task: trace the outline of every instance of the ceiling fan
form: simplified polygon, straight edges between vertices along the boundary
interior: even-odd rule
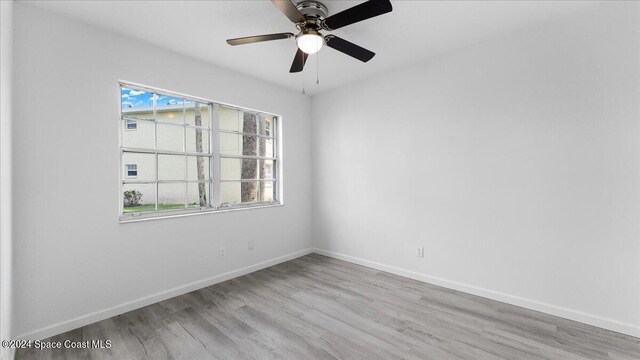
[[[317,0],[305,0],[295,5],[291,0],[271,0],[273,4],[293,22],[299,31],[297,35],[290,33],[279,33],[245,37],[226,40],[228,44],[234,46],[266,41],[296,38],[298,48],[290,70],[291,73],[302,71],[309,54],[317,53],[325,45],[364,62],[371,60],[375,55],[375,53],[334,35],[324,35],[319,32],[321,30],[332,31],[354,23],[378,16],[392,11],[392,6],[389,0],[370,0],[328,17],[328,11],[326,6]]]

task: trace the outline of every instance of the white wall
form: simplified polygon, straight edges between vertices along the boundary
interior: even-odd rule
[[[11,183],[11,155],[12,91],[13,21],[13,1],[0,1],[0,340],[11,339],[12,335],[11,323],[12,315],[11,311],[12,249],[12,239],[11,206],[12,202]],[[0,351],[0,359],[7,359],[12,358],[13,350],[2,347]]]
[[[26,337],[41,337],[67,330],[167,296],[233,275],[225,273],[288,255],[297,256],[311,246],[310,237],[310,100],[303,95],[257,80],[81,24],[23,3],[15,4],[14,120],[14,192],[14,244],[15,322],[15,335]],[[118,112],[118,79],[121,79],[283,115],[284,206],[124,224],[118,224],[119,187]],[[218,259],[218,249],[226,245],[227,259]],[[255,239],[255,250],[247,251],[248,239]]]
[[[640,2],[619,2],[597,5],[578,13],[466,48],[439,58],[312,98],[314,245],[333,255],[448,286],[640,336],[640,103]],[[415,256],[417,246],[425,246],[426,255],[421,260]]]
[[[434,60],[314,97],[312,105],[305,96],[266,83],[75,22],[24,3],[15,5],[14,120],[14,257],[14,335],[38,338],[63,331],[235,274],[229,271],[265,265],[265,261],[303,253],[310,245],[312,214],[315,247],[397,272],[640,336],[640,229],[636,222],[640,213],[640,149],[637,138],[640,133],[640,38],[639,3],[609,4],[468,48]],[[279,207],[119,225],[117,79],[127,80],[284,115],[285,207]],[[221,244],[227,247],[227,258],[221,261],[216,255]],[[415,258],[415,246],[425,246],[426,258]],[[256,250],[247,252],[247,239],[256,239]],[[3,33],[6,25],[3,2]]]

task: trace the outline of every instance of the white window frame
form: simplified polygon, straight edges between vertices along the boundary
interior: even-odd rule
[[[185,209],[175,210],[158,210],[158,184],[163,182],[157,180],[158,164],[156,163],[156,194],[155,199],[156,211],[136,213],[124,213],[124,206],[122,196],[127,183],[125,174],[120,173],[119,219],[121,223],[215,213],[249,209],[255,209],[282,206],[284,205],[282,193],[283,185],[282,177],[283,171],[282,150],[282,116],[265,111],[255,110],[180,93],[172,91],[121,80],[118,85],[119,113],[118,123],[120,136],[120,171],[124,168],[123,156],[124,152],[134,152],[156,154],[156,162],[158,154],[200,156],[204,154],[186,153],[186,140],[183,144],[185,148],[184,152],[174,153],[170,151],[157,151],[157,137],[156,139],[155,150],[143,149],[130,149],[123,147],[123,136],[128,120],[153,122],[155,130],[159,122],[155,116],[156,108],[155,100],[153,103],[154,119],[129,119],[123,115],[121,92],[123,88],[140,90],[183,99],[209,105],[210,120],[209,125],[209,157],[209,172],[211,179],[209,183],[209,208],[187,208],[185,193]],[[235,157],[221,154],[219,150],[220,132],[218,118],[218,111],[220,106],[245,112],[259,113],[272,117],[272,122],[269,136],[255,134],[259,137],[267,137],[273,140],[273,157],[249,156],[234,156],[238,158],[254,158],[258,160],[273,160],[272,175],[274,192],[272,201],[235,204],[221,206],[220,196],[221,184],[229,180],[221,181],[221,158]],[[196,127],[186,124],[186,118],[184,127]],[[272,181],[256,179],[252,181]]]

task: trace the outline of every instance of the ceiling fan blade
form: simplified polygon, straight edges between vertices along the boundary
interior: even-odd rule
[[[294,33],[277,33],[275,34],[270,34],[246,37],[230,39],[226,40],[228,44],[233,46],[261,42],[267,41],[276,40],[286,39],[294,37]]]
[[[330,47],[343,53],[353,57],[363,62],[367,62],[372,59],[375,55],[375,53],[368,50],[348,41],[333,35],[325,35],[325,41],[326,45]]]
[[[308,57],[308,54],[304,53],[302,50],[298,49],[296,53],[295,57],[290,70],[290,73],[301,72],[303,69],[305,64]]]
[[[322,21],[323,28],[327,30],[335,30],[348,25],[371,18],[387,13],[392,11],[392,6],[389,0],[370,0],[350,8],[341,12],[328,17]]]
[[[304,16],[300,12],[296,6],[289,0],[271,0],[274,5],[279,8],[279,10],[285,14],[292,22],[297,23],[304,22],[305,20]]]

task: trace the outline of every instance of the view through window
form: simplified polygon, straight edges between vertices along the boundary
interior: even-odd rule
[[[278,163],[276,141],[277,116],[189,97],[127,84],[121,84],[121,125],[122,209],[121,214],[124,219],[139,216],[152,217],[175,213],[210,211],[226,208],[276,204],[278,199],[276,177]]]

